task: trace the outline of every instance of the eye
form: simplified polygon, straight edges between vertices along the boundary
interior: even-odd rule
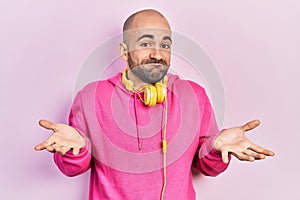
[[[150,47],[151,46],[149,42],[143,42],[139,45],[142,47]]]
[[[168,44],[163,44],[160,46],[164,49],[170,49],[172,47]]]

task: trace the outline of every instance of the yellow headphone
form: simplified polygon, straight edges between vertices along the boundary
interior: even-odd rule
[[[125,86],[127,90],[132,91],[140,91],[144,92],[144,98],[143,98],[140,96],[139,96],[142,102],[144,102],[144,104],[148,106],[153,106],[157,104],[155,103],[161,103],[165,101],[167,93],[167,87],[166,89],[167,81],[168,81],[167,76],[164,77],[163,82],[158,82],[153,85],[150,85],[144,86],[138,89],[135,89],[132,81],[127,79],[127,70],[125,69],[122,75],[122,82]]]

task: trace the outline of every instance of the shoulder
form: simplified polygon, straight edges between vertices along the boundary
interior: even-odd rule
[[[174,90],[174,89],[179,90],[189,91],[191,88],[193,92],[197,94],[197,96],[206,96],[206,94],[205,90],[202,86],[195,82],[190,80],[181,79],[179,76],[172,74],[168,74],[169,84],[168,82],[168,87]]]
[[[84,86],[83,89],[80,90],[81,95],[85,95],[93,93],[97,91],[97,93],[102,93],[112,89],[116,86],[116,84],[120,79],[120,74],[119,72],[116,76],[109,78],[105,80],[100,80],[91,82]]]

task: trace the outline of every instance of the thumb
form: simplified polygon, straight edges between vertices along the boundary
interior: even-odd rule
[[[242,130],[245,132],[253,129],[257,127],[258,125],[259,127],[260,121],[258,120],[253,120],[249,122],[242,126]]]
[[[229,162],[228,157],[228,151],[227,150],[223,150],[221,153],[223,162],[226,164]]]
[[[46,129],[55,131],[56,133],[57,129],[55,123],[52,122],[48,120],[40,120],[39,123],[40,126]]]

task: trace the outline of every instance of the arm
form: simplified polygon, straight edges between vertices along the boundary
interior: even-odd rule
[[[209,176],[216,176],[226,170],[229,164],[230,159],[230,155],[229,155],[227,164],[223,162],[221,153],[215,150],[213,144],[215,139],[220,132],[217,125],[212,107],[208,98],[204,90],[202,89],[198,90],[196,93],[198,98],[199,106],[201,114],[200,131],[200,135],[198,145],[198,151],[194,159],[193,166],[203,174]],[[197,87],[195,90],[196,91]]]
[[[45,120],[40,120],[39,124],[44,128],[48,129],[53,131],[53,134],[46,140],[35,147],[35,150],[46,150],[54,154],[54,160],[59,169],[67,176],[74,176],[82,173],[89,169],[91,159],[91,155],[88,149],[90,143],[86,134],[82,134],[87,132],[87,128],[83,125],[86,123],[76,123],[77,120],[84,120],[84,116],[82,110],[80,94],[76,97],[70,113],[69,122],[70,126],[63,124],[52,123],[52,122]]]
[[[263,159],[267,156],[274,156],[274,152],[267,149],[259,146],[254,143],[248,139],[245,135],[246,132],[251,130],[257,127],[260,123],[257,119],[249,122],[244,125],[226,129],[219,133],[214,117],[212,108],[206,95],[204,91],[204,98],[205,100],[202,120],[201,123],[199,145],[199,152],[197,156],[198,162],[196,162],[196,168],[200,170],[203,174],[212,176],[216,176],[227,168],[230,161],[230,156],[231,154],[240,160],[253,162],[254,160],[258,160]]]
[[[56,152],[54,155],[54,160],[56,164],[62,173],[66,175],[71,177],[74,176],[81,174],[88,170],[90,167],[91,155],[87,148],[85,147],[81,149],[80,150],[78,155],[74,155],[71,151],[68,151],[66,154],[62,155],[60,153]]]

